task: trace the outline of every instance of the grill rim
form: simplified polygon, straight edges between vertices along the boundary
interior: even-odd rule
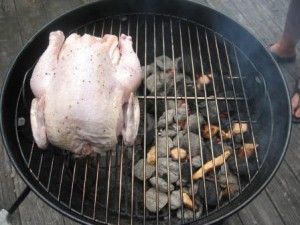
[[[23,180],[37,196],[58,212],[80,223],[89,224],[94,224],[96,223],[105,224],[98,220],[95,221],[87,217],[83,217],[79,214],[70,209],[63,204],[59,204],[53,196],[41,188],[38,181],[34,179],[33,175],[28,168],[17,160],[12,153],[13,149],[11,144],[12,138],[4,128],[4,121],[5,107],[4,100],[8,87],[7,87],[13,73],[17,64],[22,59],[25,52],[32,47],[32,43],[38,38],[40,39],[49,29],[53,30],[58,26],[62,26],[63,22],[69,18],[77,14],[82,14],[83,11],[106,2],[111,6],[119,0],[101,0],[101,1],[89,3],[78,7],[67,12],[54,19],[39,29],[19,52],[8,68],[5,79],[3,83],[1,94],[1,114],[0,125],[2,141],[6,152],[14,167]],[[251,193],[245,191],[240,193],[239,197],[233,200],[230,204],[219,210],[221,213],[214,213],[201,219],[201,221],[197,220],[190,224],[198,224],[199,222],[207,224],[211,224],[224,219],[240,210],[252,201],[267,185],[271,181],[281,164],[286,153],[290,139],[291,127],[291,116],[290,97],[286,83],[282,73],[278,65],[273,57],[266,49],[260,40],[246,27],[222,13],[206,6],[193,0],[185,0],[182,4],[194,4],[207,10],[212,17],[218,16],[223,18],[243,33],[245,33],[257,42],[256,43],[262,47],[275,67],[281,79],[287,99],[288,105],[288,119],[287,130],[282,151],[273,170],[266,178],[262,184]],[[139,8],[138,2],[134,0],[126,7],[128,7],[136,2],[137,6],[127,12],[129,14]],[[179,17],[183,17],[180,13],[171,11],[176,14],[164,13],[167,15]],[[246,198],[242,203],[238,204],[236,202],[241,196]],[[259,174],[266,165],[265,159],[264,162],[259,169]],[[120,14],[122,12],[112,10],[111,15]],[[159,1],[155,1],[152,7],[156,8]],[[258,179],[256,178],[249,184],[251,185],[255,184]],[[144,8],[143,13],[148,13]],[[89,19],[88,23],[94,21]],[[162,2],[166,4],[167,0]],[[144,0],[141,4],[145,4]],[[151,9],[149,13],[152,13]]]

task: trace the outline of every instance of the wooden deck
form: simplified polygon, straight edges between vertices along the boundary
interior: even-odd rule
[[[281,224],[300,224],[300,183],[299,179],[300,175],[300,154],[299,150],[300,142],[300,125],[293,125],[293,129],[290,144],[284,160],[276,175],[264,191],[252,202],[242,210],[228,219],[225,224],[243,224],[248,225],[257,224],[261,225],[272,224],[280,225]],[[12,60],[20,49],[35,32],[46,23],[67,11],[87,2],[91,2],[88,0],[53,0],[49,1],[45,0],[0,0],[0,81],[2,86],[2,81],[5,76],[5,72]],[[245,26],[253,32],[257,38],[267,45],[276,41],[282,31],[289,2],[288,0],[197,0],[200,2],[222,12]],[[11,218],[12,224],[16,225],[49,224],[66,225],[77,224],[52,209],[39,199],[31,192]],[[3,148],[2,142],[0,145],[0,208],[8,208],[24,188],[24,183],[16,173],[13,168]],[[300,77],[300,47],[297,48],[298,57],[295,63],[280,66],[291,91],[295,78]]]

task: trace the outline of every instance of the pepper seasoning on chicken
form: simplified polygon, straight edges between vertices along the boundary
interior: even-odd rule
[[[87,155],[96,152],[111,150],[116,145],[118,136],[122,134],[124,142],[128,145],[133,144],[137,134],[140,117],[140,111],[138,99],[133,94],[140,84],[142,79],[140,62],[132,47],[132,37],[122,34],[119,38],[113,35],[106,35],[102,38],[86,34],[82,36],[74,33],[65,39],[63,31],[50,32],[48,46],[35,67],[30,82],[31,88],[35,97],[32,101],[30,113],[33,136],[36,143],[39,148],[45,149],[49,143],[77,154]]]

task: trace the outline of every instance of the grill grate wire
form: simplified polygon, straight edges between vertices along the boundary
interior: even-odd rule
[[[136,14],[138,15],[118,16],[105,18],[74,30],[80,33],[89,33],[95,35],[102,36],[106,33],[117,34],[126,33],[133,36],[135,50],[145,67],[144,80],[144,88],[137,93],[138,98],[141,103],[143,133],[139,134],[143,140],[142,153],[135,147],[125,147],[123,141],[115,150],[105,154],[97,155],[94,159],[88,158],[75,158],[68,152],[52,147],[46,151],[39,150],[31,137],[24,136],[24,128],[16,123],[17,136],[22,154],[31,172],[48,193],[61,204],[66,206],[73,211],[98,223],[110,223],[123,224],[124,220],[131,224],[152,222],[158,224],[165,218],[170,225],[175,221],[169,204],[163,215],[158,210],[159,195],[156,193],[156,211],[155,215],[148,212],[145,206],[147,186],[145,179],[137,190],[138,182],[134,174],[134,166],[137,161],[138,153],[144,159],[143,172],[146,177],[147,123],[148,104],[154,101],[154,110],[156,158],[158,158],[157,147],[158,131],[157,127],[158,113],[158,102],[163,102],[165,111],[168,110],[167,101],[175,99],[176,131],[178,135],[179,129],[177,100],[183,100],[187,103],[193,101],[195,105],[198,122],[199,137],[202,130],[199,121],[199,101],[205,101],[210,138],[212,136],[211,132],[208,102],[214,101],[218,116],[217,120],[219,129],[222,129],[219,111],[219,102],[224,102],[226,107],[228,120],[232,121],[229,110],[229,103],[233,102],[237,116],[236,122],[238,122],[241,130],[241,124],[246,121],[250,125],[251,135],[254,145],[256,144],[256,138],[254,134],[256,121],[251,118],[251,112],[244,84],[245,76],[241,71],[240,60],[248,60],[242,58],[238,48],[218,34],[200,25],[176,17],[148,14],[150,15]],[[158,96],[156,87],[153,96],[147,92],[147,67],[150,61],[154,62],[155,88],[157,84],[157,76],[156,59],[158,55],[163,55],[163,71],[166,75],[166,55],[171,56],[174,79],[174,95],[167,94],[167,84],[164,80],[164,96]],[[34,65],[25,74],[22,88],[20,92],[16,114],[16,121],[22,117],[28,118],[29,101],[32,97],[28,84]],[[213,95],[209,95],[204,84],[204,96],[198,96],[196,86],[195,59],[200,62],[201,73],[205,75],[205,69],[209,69],[212,74]],[[221,205],[219,199],[217,173],[214,165],[212,175],[218,202],[215,210],[205,210],[200,218],[196,217],[195,206],[193,210],[193,220],[201,219],[221,209],[224,205],[229,204],[235,197],[229,195],[228,201]],[[175,56],[180,56],[182,61],[184,96],[178,96],[177,92]],[[248,181],[242,185],[236,153],[234,157],[240,194],[252,180],[255,175],[251,175],[247,158],[246,162]],[[185,65],[187,61],[191,61],[193,84],[193,96],[188,95],[186,80]],[[188,124],[187,128],[189,160],[192,193],[194,193],[194,186],[192,175],[190,132]],[[204,208],[208,209],[207,195],[206,176],[203,171]],[[221,79],[224,96],[218,96],[215,79]],[[183,197],[182,174],[179,168],[179,183],[181,202]],[[240,107],[241,103],[246,107],[247,119],[241,117]],[[211,157],[215,165],[214,146],[211,138],[210,139]],[[257,166],[257,172],[260,165],[259,153],[255,147],[255,159]],[[181,220],[176,222],[183,223],[187,222],[184,218],[184,207],[181,203]],[[168,189],[167,196],[170,204],[170,176],[167,172]],[[156,190],[158,193],[158,164],[156,160]],[[234,96],[227,96],[228,83],[228,79]],[[203,160],[202,138],[199,138],[200,149],[199,154]],[[228,193],[228,169],[225,163],[225,171]],[[217,66],[220,72],[220,78],[214,75]],[[221,136],[222,153],[224,153],[224,141]],[[142,200],[136,196],[137,192],[142,192]],[[169,172],[169,154],[167,154],[167,168]],[[212,54],[216,55],[217,61],[212,62]],[[140,199],[143,204],[141,212],[139,208]],[[231,137],[233,148],[235,148],[235,140]],[[224,67],[228,68],[228,74],[225,74]],[[229,131],[234,130],[229,122]],[[179,139],[177,134],[177,146],[180,146]],[[242,133],[242,144],[246,143]],[[194,194],[192,194],[193,205],[195,203]],[[186,103],[185,110],[188,115],[188,108]],[[168,133],[168,126],[166,121],[165,128]],[[181,168],[180,158],[177,165]],[[169,148],[167,141],[165,149]],[[220,55],[225,53],[225,58]],[[184,54],[187,50],[189,55]],[[24,126],[29,126],[27,122]],[[187,125],[189,121],[187,116]],[[187,43],[187,47],[183,45]]]

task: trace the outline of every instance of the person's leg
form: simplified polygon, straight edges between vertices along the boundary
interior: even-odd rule
[[[300,0],[291,0],[288,10],[284,30],[282,35],[280,39],[270,47],[270,51],[278,62],[289,62],[289,59],[295,59],[295,47],[300,38]],[[300,122],[300,80],[297,80],[295,86],[293,95],[291,99],[292,112],[293,116],[293,122]]]
[[[295,47],[300,38],[300,0],[291,0],[288,11],[285,25],[283,33],[280,39],[274,44],[270,47],[270,51],[275,54],[281,57],[290,57],[295,55]]]
[[[300,123],[300,80],[297,80],[295,86],[293,95],[291,99],[292,112],[293,118],[293,122],[295,122]]]

